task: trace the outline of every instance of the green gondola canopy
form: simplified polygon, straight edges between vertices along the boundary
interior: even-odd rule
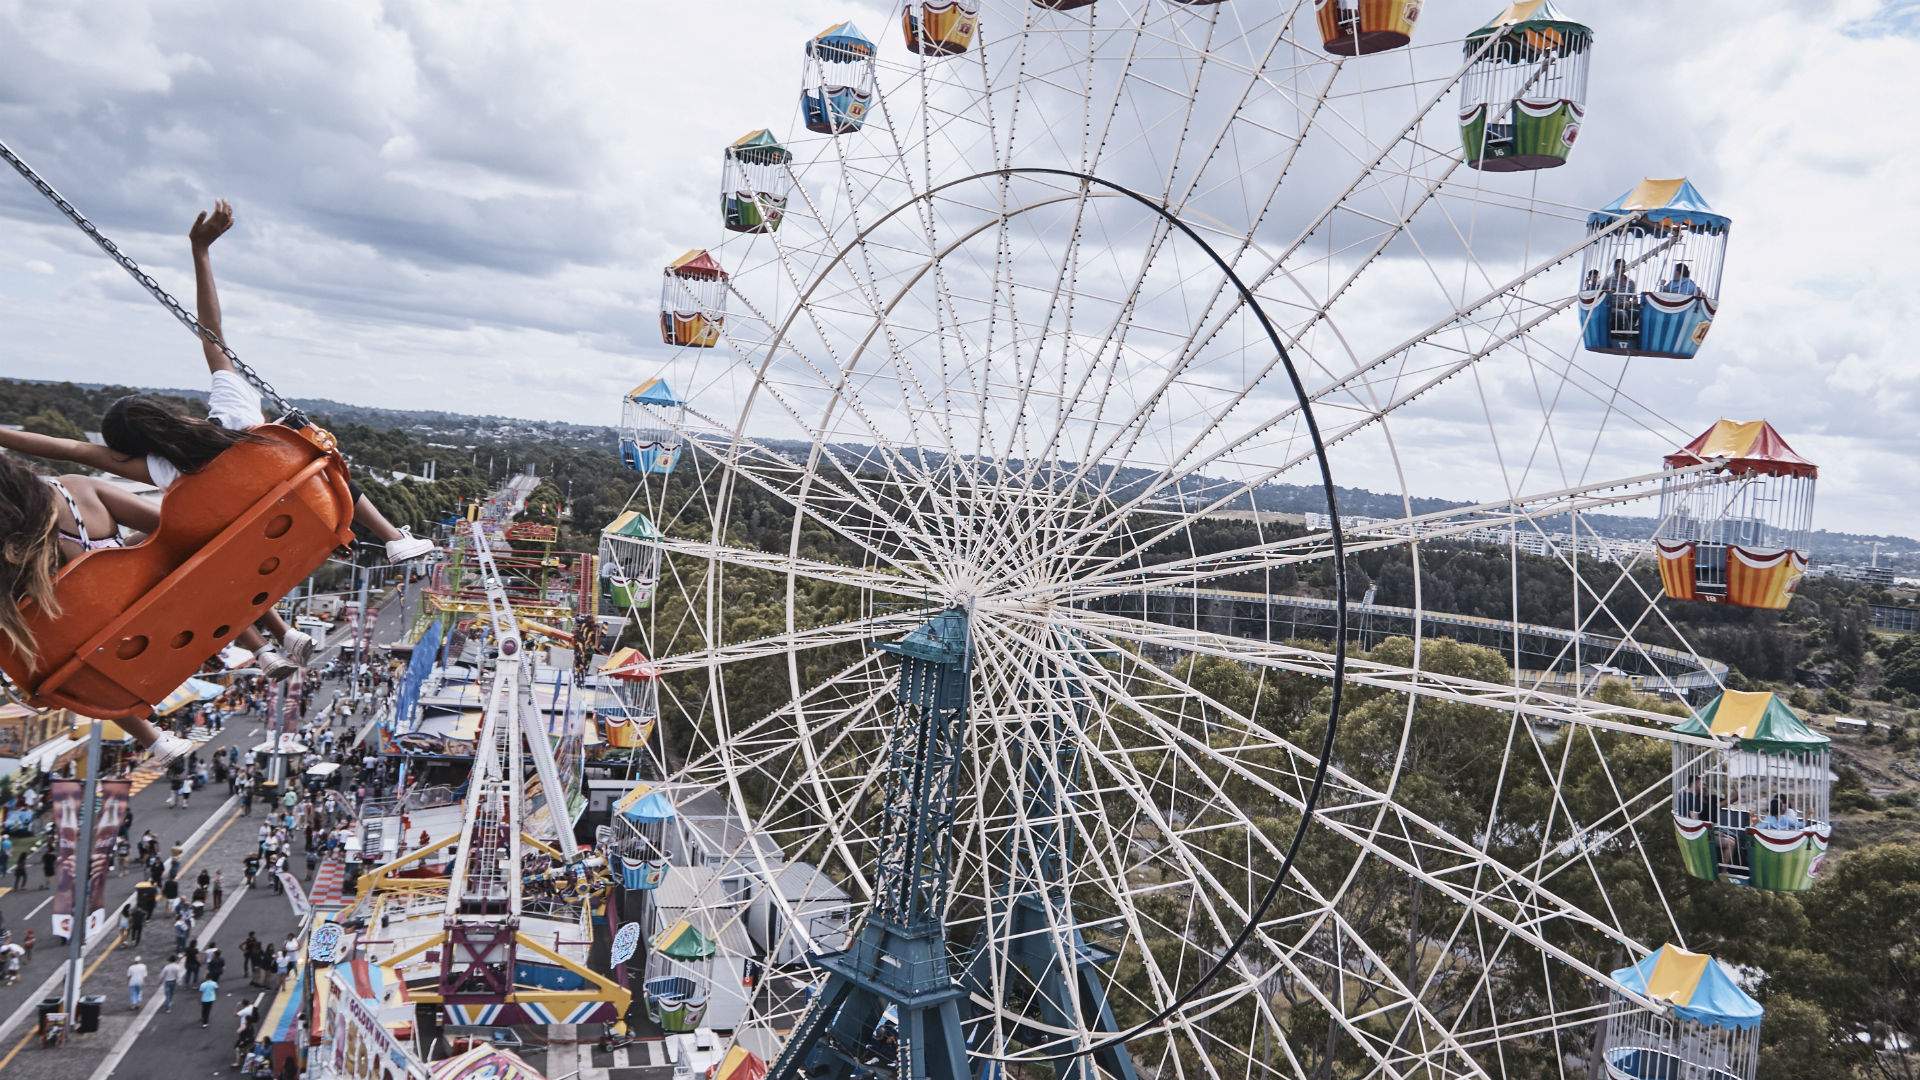
[[[1729,691],[1724,692],[1702,710],[1675,728],[1681,734],[1733,737],[1741,749],[1770,754],[1815,752],[1829,748],[1830,739],[1810,729],[1787,704],[1771,692]]]

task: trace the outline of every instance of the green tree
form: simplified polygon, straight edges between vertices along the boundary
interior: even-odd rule
[[[1766,1077],[1812,1075],[1792,1071],[1810,1036],[1791,1028],[1808,1023],[1801,1003],[1814,1007],[1824,1018],[1826,1076],[1851,1076],[1876,1080],[1913,1080],[1920,1075],[1920,1058],[1912,1050],[1920,1045],[1920,843],[1886,843],[1831,857],[1814,888],[1800,898],[1806,916],[1804,927],[1772,960],[1764,987],[1770,1029],[1768,1049],[1760,1070]],[[1789,1005],[1775,1013],[1774,1001],[1784,998]],[[1770,933],[1774,928],[1759,922],[1754,929]]]
[[[24,418],[21,425],[26,431],[56,437],[84,441],[86,437],[86,432],[63,412],[56,408],[49,407]]]

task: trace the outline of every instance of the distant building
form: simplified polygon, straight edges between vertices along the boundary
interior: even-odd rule
[[[1888,605],[1870,605],[1870,624],[1873,629],[1896,632],[1920,632],[1920,608]]]

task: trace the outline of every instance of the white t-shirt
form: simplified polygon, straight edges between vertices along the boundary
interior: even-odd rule
[[[213,371],[208,403],[208,417],[229,430],[245,431],[266,423],[259,393],[236,372],[229,370]],[[152,482],[163,491],[170,489],[182,474],[174,464],[158,456],[148,455],[146,462]]]

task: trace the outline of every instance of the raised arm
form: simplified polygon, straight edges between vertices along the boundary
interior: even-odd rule
[[[105,446],[88,442],[0,428],[0,446],[25,455],[52,460],[64,461],[107,472],[143,483],[152,483],[144,458],[121,456]]]
[[[218,298],[210,261],[210,246],[231,227],[234,220],[230,205],[224,200],[217,200],[212,212],[200,212],[189,232],[196,280],[196,315],[203,329],[211,332],[223,342],[225,338]],[[202,337],[203,352],[210,371],[233,370],[233,364],[216,344]]]

